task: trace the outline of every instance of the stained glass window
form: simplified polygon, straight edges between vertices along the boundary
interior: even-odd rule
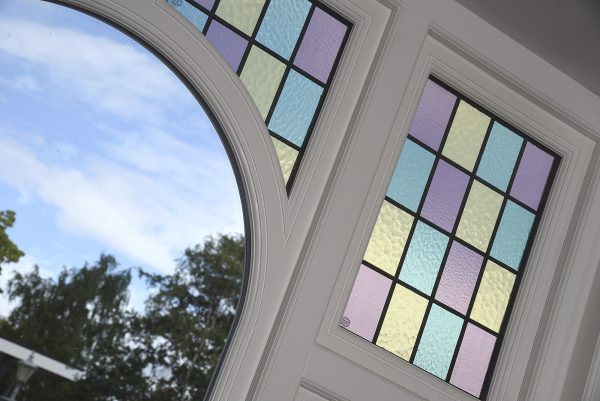
[[[433,77],[427,82],[356,278],[341,322],[341,326],[478,398],[485,398],[512,306],[539,220],[560,159],[556,154]]]
[[[320,2],[313,0],[166,0],[169,4],[200,30],[221,54],[239,76],[256,104],[267,126],[272,139],[288,191],[290,190],[301,159],[332,80],[351,27],[350,23]]]

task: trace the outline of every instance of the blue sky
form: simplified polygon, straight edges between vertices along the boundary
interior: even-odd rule
[[[63,266],[74,267],[96,260],[101,252],[114,254],[124,267],[139,266],[157,272],[168,273],[173,271],[176,259],[186,247],[200,242],[211,233],[243,233],[243,218],[239,195],[231,166],[216,132],[199,104],[172,72],[143,47],[113,28],[84,14],[38,0],[0,0],[0,210],[11,209],[17,211],[17,223],[8,233],[27,255],[17,264],[3,268],[1,283],[6,281],[12,270],[28,271],[35,262],[46,276],[54,276]],[[140,282],[132,287],[132,303],[139,307],[145,295]],[[10,309],[6,300],[0,299],[0,315]]]

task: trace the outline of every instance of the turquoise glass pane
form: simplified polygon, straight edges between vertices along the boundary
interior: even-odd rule
[[[510,201],[508,201],[504,210],[496,236],[490,254],[493,257],[518,271],[521,260],[532,226],[535,216],[524,208]]]
[[[311,3],[305,0],[271,0],[257,35],[255,39],[286,59],[290,58],[310,9]]]
[[[463,324],[463,319],[434,304],[433,303],[414,360],[414,364],[444,380],[445,380],[457,343]]]
[[[270,130],[292,142],[298,146],[302,146],[309,127],[313,118],[321,96],[323,88],[291,69],[268,126]]]
[[[434,286],[438,273],[448,242],[449,238],[445,235],[424,223],[419,221],[417,224],[404,261],[401,269],[399,278],[406,283],[427,294],[430,295]]]
[[[203,31],[203,30],[208,18],[208,16],[197,8],[188,3],[186,0],[168,0],[168,3],[175,9],[195,26],[198,30]]]
[[[495,122],[491,131],[479,166],[476,174],[502,191],[506,191],[523,141],[523,138],[513,132],[499,123]]]
[[[416,213],[422,197],[424,189],[428,180],[435,157],[434,155],[419,145],[408,139],[405,143],[388,190],[387,196]]]

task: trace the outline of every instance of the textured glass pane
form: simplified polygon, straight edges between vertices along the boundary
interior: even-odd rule
[[[373,339],[378,323],[392,283],[392,281],[384,276],[365,266],[361,265],[343,316],[342,323],[343,326],[354,333],[370,341]]]
[[[497,332],[498,332],[502,323],[508,302],[515,280],[515,275],[507,270],[488,260],[471,314],[471,318],[476,321]]]
[[[485,252],[487,249],[503,201],[503,197],[488,187],[474,180],[457,230],[457,236]]]
[[[334,63],[340,50],[340,47],[347,30],[347,27],[329,14],[317,7],[314,11],[294,61],[294,64],[322,82],[327,82]]]
[[[265,45],[286,59],[290,58],[304,24],[311,5],[307,0],[271,0],[268,7],[256,38],[259,42]]]
[[[403,251],[413,222],[413,217],[388,202],[384,201],[371,236],[364,258],[365,260],[392,275],[395,275]]]
[[[298,151],[275,138],[271,137],[277,154],[283,175],[285,183],[287,183],[298,155]]]
[[[502,191],[506,191],[515,166],[520,149],[524,139],[499,123],[495,122],[490,133],[482,158],[477,170],[477,175],[496,187]]]
[[[424,189],[428,180],[435,157],[432,153],[426,150],[412,141],[407,139],[405,143],[388,190],[387,196],[413,211],[416,212],[422,198]]]
[[[249,54],[240,77],[257,106],[262,117],[266,118],[280,83],[285,70],[285,65],[280,62],[256,46],[253,46]]]
[[[243,38],[217,21],[213,20],[208,29],[206,36],[211,43],[229,63],[234,71],[237,71],[241,60],[248,44],[248,42]]]
[[[253,32],[264,4],[265,0],[221,0],[216,11],[216,15],[220,17],[241,31],[250,36]]]
[[[437,151],[441,143],[444,134],[456,100],[456,96],[429,79],[426,84],[409,132],[409,134],[413,136],[425,144]]]
[[[521,260],[535,216],[531,213],[511,201],[508,201],[504,210],[500,223],[490,254],[495,258],[513,268],[518,270]]]
[[[457,242],[453,242],[451,246],[435,296],[437,300],[459,312],[466,315],[483,261],[483,257],[465,246]]]
[[[406,283],[415,288],[429,295],[433,289],[438,273],[448,242],[448,237],[435,229],[422,222],[418,222],[412,237],[410,243],[405,259],[402,266],[399,278]]]
[[[443,155],[451,159],[466,169],[472,171],[477,159],[490,121],[489,117],[464,101],[461,101],[459,105],[442,152]]]
[[[463,319],[442,308],[437,305],[433,304],[430,311],[414,360],[414,364],[431,373],[445,380],[448,372],[449,368],[463,324]]]
[[[450,380],[451,383],[477,397],[479,397],[485,378],[496,341],[496,337],[477,327],[469,323],[466,328],[464,335]]]
[[[422,216],[449,232],[453,229],[469,181],[469,177],[459,170],[442,160],[440,160],[438,164],[425,200],[422,212]]]
[[[269,123],[269,129],[290,141],[298,146],[302,146],[310,125],[312,121],[323,90],[320,86],[311,81],[295,71],[290,71],[281,94]]]
[[[168,0],[169,4],[196,27],[197,29],[201,31],[203,30],[208,18],[208,16],[204,13],[184,0],[177,1],[175,0]]]
[[[554,159],[551,155],[543,151],[531,143],[527,143],[510,193],[517,199],[535,210],[538,208]]]
[[[209,11],[211,11],[214,4],[215,0],[194,0],[196,3],[204,7]]]
[[[378,345],[406,360],[410,359],[415,343],[428,303],[426,299],[412,291],[400,285],[396,285],[394,291],[387,313],[378,337],[377,344]]]

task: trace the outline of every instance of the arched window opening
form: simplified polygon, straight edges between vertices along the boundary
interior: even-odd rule
[[[0,303],[0,394],[14,400],[195,400],[204,398],[234,325],[244,282],[246,242],[244,212],[236,176],[213,120],[174,73],[140,44],[108,25],[82,13],[48,2],[10,0],[0,3],[0,117],[0,279],[3,291]]]

